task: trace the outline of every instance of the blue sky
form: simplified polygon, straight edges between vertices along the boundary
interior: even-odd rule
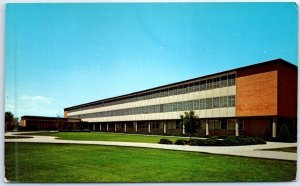
[[[97,4],[80,4],[8,4],[6,11],[6,68],[5,91],[5,111],[11,111],[18,116],[26,115],[63,116],[63,108],[83,103],[120,95],[188,79],[252,64],[277,58],[282,58],[294,64],[298,64],[297,47],[298,37],[297,22],[297,7],[295,3],[158,3],[149,3],[133,4],[129,3]]]

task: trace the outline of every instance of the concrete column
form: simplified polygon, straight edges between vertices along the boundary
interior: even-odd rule
[[[137,122],[134,123],[135,131],[136,133],[137,131]]]
[[[185,134],[185,125],[183,123],[182,130],[182,134]]]
[[[127,128],[126,123],[125,121],[124,128],[124,132],[126,133]]]
[[[149,120],[148,125],[148,133],[152,132],[151,131],[151,124]]]
[[[168,133],[167,132],[167,126],[166,121],[163,122],[163,126],[164,134]]]
[[[100,123],[99,129],[101,132],[102,128],[102,124]]]
[[[106,126],[108,132],[109,129],[109,125],[108,122]]]
[[[275,138],[277,137],[277,118],[274,117],[273,119],[272,126],[272,137]]]
[[[117,124],[115,122],[115,133],[117,130]]]
[[[207,119],[205,124],[206,128],[205,126],[206,133],[205,133],[208,137],[209,133],[209,126],[208,121]]]
[[[237,119],[235,122],[235,136],[239,136],[239,124]]]
[[[93,131],[95,131],[95,124],[93,124]]]

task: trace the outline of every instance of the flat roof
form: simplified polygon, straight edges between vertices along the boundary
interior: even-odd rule
[[[272,60],[271,60],[246,66],[233,69],[220,72],[203,76],[186,80],[169,84],[164,85],[148,89],[118,96],[108,98],[90,102],[73,106],[65,108],[64,111],[66,111],[84,107],[92,106],[108,102],[113,101],[131,96],[139,95],[151,91],[155,91],[169,87],[178,86],[176,85],[184,84],[188,82],[190,82],[206,78],[213,76],[219,75],[232,72],[243,69],[261,66],[271,64],[282,64],[287,65],[293,68],[298,68],[297,66],[286,61],[280,58]]]
[[[25,115],[21,117],[21,120],[35,119],[39,119],[52,120],[58,120],[56,119],[63,120],[73,119],[76,120],[80,120],[82,119],[73,118],[69,118],[57,117],[53,117],[39,116],[35,116]]]

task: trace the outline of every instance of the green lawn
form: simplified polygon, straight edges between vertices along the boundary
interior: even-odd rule
[[[289,147],[285,148],[279,148],[269,149],[265,149],[263,150],[271,151],[275,151],[288,152],[297,153],[297,147]]]
[[[5,143],[5,174],[7,179],[11,181],[24,182],[172,182],[231,181],[289,181],[295,179],[296,169],[296,162],[292,161],[286,161],[250,158],[231,156],[215,155],[202,153],[140,148],[107,146],[62,144],[14,143]],[[15,155],[16,150],[18,152],[16,157]]]
[[[159,142],[161,138],[166,138],[172,140],[173,142],[177,140],[178,139],[183,139],[179,137],[161,136],[142,135],[132,134],[111,133],[93,132],[44,132],[42,133],[36,133],[24,134],[27,135],[34,135],[51,136],[55,136],[59,138],[59,139],[70,140],[74,140],[103,141],[109,141],[130,142],[136,142],[153,143],[157,143]]]

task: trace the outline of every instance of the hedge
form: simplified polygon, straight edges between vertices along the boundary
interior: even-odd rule
[[[266,144],[266,143],[263,139],[259,138],[244,137],[240,137],[231,136],[224,138],[222,136],[222,139],[218,138],[199,139],[181,140],[176,140],[174,144],[178,145],[182,145],[201,146],[232,146],[251,145],[262,144]],[[161,139],[159,143],[162,144],[172,144],[172,141],[165,139]]]
[[[174,143],[170,140],[168,139],[160,139],[159,144],[172,144]]]

